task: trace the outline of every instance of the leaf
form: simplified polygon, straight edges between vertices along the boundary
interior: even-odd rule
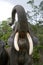
[[[28,1],[27,4],[32,3],[32,1]]]

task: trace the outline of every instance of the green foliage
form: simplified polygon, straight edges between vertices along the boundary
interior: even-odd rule
[[[10,36],[12,31],[11,27],[7,24],[7,21],[2,21],[0,32],[0,39],[5,41],[7,44],[7,41],[9,37]]]
[[[40,40],[40,44],[43,45],[43,34],[38,34],[39,40]]]
[[[1,39],[5,41],[7,44],[7,41],[11,33],[9,32],[8,32],[2,36]]]
[[[40,64],[39,62],[40,58],[40,48],[42,51],[43,47],[42,45],[38,45],[40,46],[34,47],[33,56],[32,54],[33,61],[33,65],[43,65],[43,63]]]
[[[38,47],[34,47],[33,55],[32,55],[34,63],[39,61],[40,57],[39,51],[39,47],[37,46]]]
[[[43,26],[37,26],[37,35],[39,39],[41,45],[43,45]]]
[[[9,48],[11,46],[7,45],[6,44],[5,48]]]
[[[40,44],[38,46],[34,47],[34,49],[32,57],[33,61],[33,65],[39,65],[43,65],[41,62],[39,63],[41,56],[42,51],[43,53],[43,25],[37,25],[39,24],[33,25],[29,24],[30,30],[32,30],[33,34],[35,34],[35,36],[37,36],[39,40]],[[40,52],[41,50],[41,54]],[[42,64],[40,64],[40,63],[41,63]]]

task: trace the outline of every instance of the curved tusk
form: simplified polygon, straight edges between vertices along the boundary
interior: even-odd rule
[[[29,55],[31,55],[33,51],[33,42],[31,37],[29,33],[27,33],[27,37],[29,41],[29,48],[30,46],[29,51]]]
[[[16,12],[15,16],[15,20],[17,23],[18,19],[18,14]]]
[[[19,33],[18,32],[15,34],[14,41],[14,46],[17,51],[19,51],[18,41],[18,37]]]

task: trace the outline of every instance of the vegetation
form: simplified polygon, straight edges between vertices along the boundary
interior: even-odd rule
[[[12,31],[11,27],[8,25],[7,21],[2,21],[2,24],[0,26],[0,39],[5,41],[7,44],[7,41]]]
[[[41,1],[39,5],[38,5],[34,3],[36,1],[34,0],[30,0],[26,3],[30,5],[31,5],[32,10],[31,11],[27,11],[27,17],[31,24],[33,24],[33,20],[35,23],[35,25],[31,25],[32,31],[34,31],[35,34],[38,38],[40,43],[39,46],[34,48],[33,56],[31,57],[33,57],[33,61],[36,62],[32,65],[43,65],[43,0]],[[32,14],[33,12],[33,16]],[[38,18],[38,16],[39,16],[39,17]],[[38,51],[40,52],[37,52]],[[38,62],[37,63],[37,61],[38,61]]]

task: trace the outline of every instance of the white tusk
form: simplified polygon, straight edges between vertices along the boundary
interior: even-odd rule
[[[19,51],[18,41],[18,37],[19,33],[18,32],[15,34],[14,41],[14,46],[17,51]]]
[[[29,33],[27,33],[27,37],[29,41],[29,48],[30,46],[29,51],[29,55],[31,55],[33,51],[33,42],[31,37]]]
[[[18,14],[16,12],[15,16],[15,20],[17,23],[18,19]]]

